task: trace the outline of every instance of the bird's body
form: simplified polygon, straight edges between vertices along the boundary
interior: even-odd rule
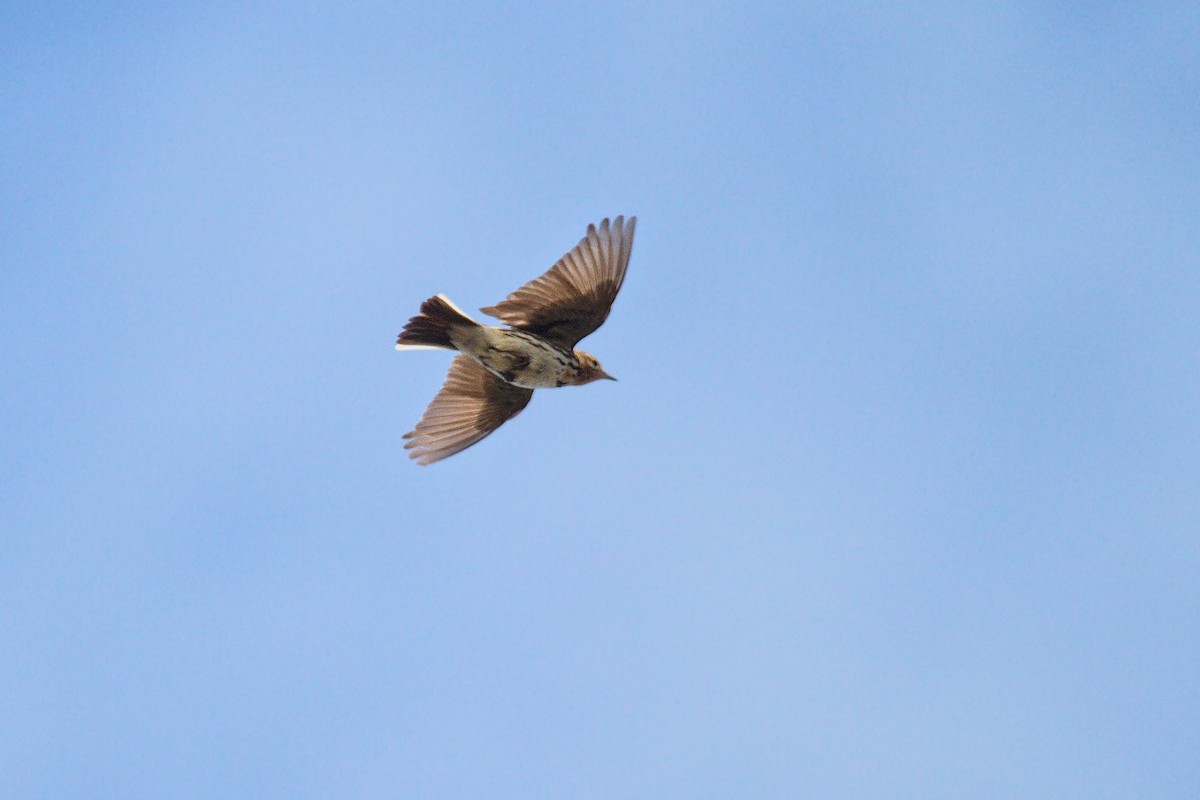
[[[449,349],[458,351],[442,389],[432,401],[415,429],[405,436],[411,457],[424,465],[450,456],[481,440],[525,407],[534,389],[586,384],[599,379],[612,379],[593,356],[573,347],[579,340],[601,326],[623,282],[632,246],[636,218],[617,217],[611,226],[605,218],[599,227],[589,226],[587,236],[544,275],[526,284],[498,305],[482,309],[512,326],[505,328],[483,325],[472,319],[441,294],[426,300],[398,337],[396,349]]]
[[[523,331],[480,324],[458,309],[446,295],[438,295],[422,303],[420,316],[413,319],[401,335],[397,347],[405,349],[454,349],[472,358],[491,374],[508,384],[529,389],[578,385],[602,378],[611,378],[599,369],[594,357],[577,350],[564,348],[538,335]]]
[[[531,389],[542,388],[553,388],[584,383],[590,380],[583,363],[575,353],[556,346],[538,336],[515,330],[486,327],[478,340],[459,347],[460,352],[467,352],[491,373],[510,384]]]

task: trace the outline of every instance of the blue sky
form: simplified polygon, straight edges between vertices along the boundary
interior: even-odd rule
[[[349,9],[283,3],[147,4],[7,4],[0,12],[0,260],[0,455],[0,793],[7,797],[680,797],[1191,797],[1200,792],[1200,321],[1200,16],[1192,4],[358,4]],[[596,220],[619,213],[640,217],[629,277],[607,324],[584,343],[621,381],[538,393],[526,411],[479,446],[427,469],[406,460],[401,441],[439,386],[448,356],[393,351],[394,335],[426,296],[443,291],[466,309],[493,303],[552,264]]]

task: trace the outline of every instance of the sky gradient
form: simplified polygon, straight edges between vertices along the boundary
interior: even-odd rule
[[[0,342],[0,796],[18,798],[408,797],[1179,798],[1200,796],[1200,15],[1193,4],[431,4],[46,4],[0,7]],[[527,410],[477,447],[425,469],[408,462],[401,442],[441,383],[449,354],[393,351],[394,336],[424,298],[443,291],[465,310],[491,304],[550,266],[603,216],[639,216],[629,276],[606,325],[582,343],[620,381],[537,393]]]

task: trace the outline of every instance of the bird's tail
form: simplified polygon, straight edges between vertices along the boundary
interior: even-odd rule
[[[457,349],[453,343],[450,334],[454,328],[475,327],[479,325],[458,308],[444,295],[439,294],[424,301],[420,307],[420,313],[408,322],[397,338],[396,350],[421,349]]]

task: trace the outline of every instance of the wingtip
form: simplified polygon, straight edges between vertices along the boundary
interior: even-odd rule
[[[627,217],[624,215],[618,215],[611,220],[611,230],[616,232],[621,238],[627,238],[632,236],[636,227],[637,219],[636,215],[631,215]],[[607,234],[610,229],[610,218],[606,218],[600,222],[600,232]]]
[[[631,238],[636,227],[637,215],[618,215],[612,218],[605,217],[598,223],[589,224],[586,238],[596,235],[608,236],[610,232],[616,232],[620,238]]]

